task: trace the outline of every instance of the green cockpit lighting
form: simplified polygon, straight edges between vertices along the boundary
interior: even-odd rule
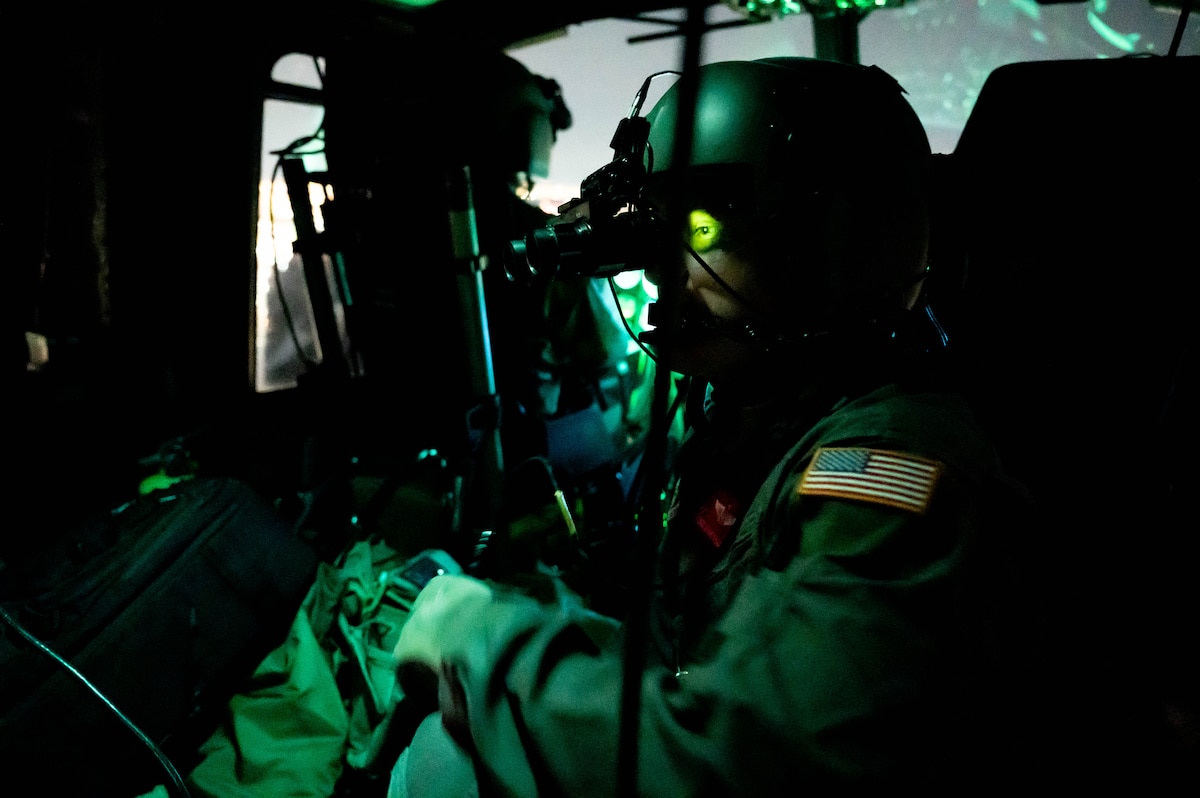
[[[826,16],[851,12],[863,13],[882,8],[903,6],[907,0],[726,0],[727,5],[749,17],[763,20],[782,16],[807,12],[814,16]]]
[[[688,219],[688,244],[693,251],[701,253],[712,249],[720,244],[722,226],[720,222],[708,212],[702,209],[690,211]]]

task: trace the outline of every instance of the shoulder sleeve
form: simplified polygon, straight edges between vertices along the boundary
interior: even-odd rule
[[[499,594],[486,617],[480,617],[477,643],[465,648],[456,669],[464,686],[481,794],[616,796],[624,643],[620,628],[612,621],[588,612],[576,603],[545,604],[520,596]],[[687,677],[677,677],[674,671],[655,663],[643,670],[642,718],[639,736],[639,795],[672,796],[703,793],[732,752],[726,750],[736,739],[693,724],[704,722],[704,713],[695,709],[712,698],[711,694],[689,698]]]
[[[655,661],[643,670],[638,786],[642,795],[771,792],[800,778],[812,783],[898,777],[910,763],[927,761],[915,748],[934,744],[932,732],[951,702],[944,667],[955,552],[925,540],[931,519],[898,509],[825,498],[792,506],[810,528],[872,530],[865,538],[814,534],[811,543],[781,571],[764,571],[745,580],[729,609],[705,641],[703,658],[680,676]],[[460,668],[481,775],[507,794],[614,795],[620,718],[623,641],[617,626],[571,602],[544,604],[523,597],[501,596],[481,625],[487,628]]]
[[[794,787],[928,785],[935,762],[941,776],[953,770],[954,752],[969,741],[957,719],[964,708],[962,678],[974,620],[963,601],[968,543],[988,514],[979,499],[982,481],[958,466],[972,459],[948,445],[947,469],[875,440],[865,444],[899,454],[902,466],[923,462],[904,501],[883,501],[869,494],[875,486],[800,487],[818,442],[801,443],[774,476],[771,502],[756,500],[752,522],[765,542],[788,537],[793,543],[785,555],[742,581],[722,617],[716,618],[684,675],[653,660],[643,669],[639,745],[639,792],[644,796],[694,794],[773,794]],[[462,674],[480,773],[507,794],[613,795],[615,790],[624,641],[616,624],[588,613],[578,602],[538,603],[523,597],[501,596],[485,620],[486,632],[468,651]],[[854,447],[864,441],[842,438],[838,446]]]

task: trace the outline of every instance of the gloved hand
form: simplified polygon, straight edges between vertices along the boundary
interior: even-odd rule
[[[456,574],[443,574],[433,578],[418,595],[405,622],[393,652],[398,665],[422,664],[439,673],[444,659],[470,644],[472,636],[481,633],[483,629],[479,619],[485,607],[493,600],[493,590],[485,582],[469,576]]]
[[[456,671],[455,659],[476,637],[485,633],[484,611],[493,599],[493,590],[485,583],[472,577],[458,574],[443,574],[433,578],[418,595],[405,622],[393,652],[398,668],[398,675],[406,693],[433,693],[446,731],[466,750],[472,750],[465,695]]]

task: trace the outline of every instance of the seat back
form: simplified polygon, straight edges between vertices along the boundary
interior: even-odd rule
[[[1144,755],[1158,757],[1173,746],[1190,745],[1187,762],[1199,762],[1195,739],[1182,739],[1169,718],[1194,716],[1198,666],[1188,642],[1197,624],[1196,484],[1197,340],[1194,275],[1200,261],[1194,227],[1200,219],[1200,160],[1189,112],[1200,82],[1200,57],[1020,63],[998,68],[988,77],[953,154],[939,157],[933,296],[962,367],[965,384],[1011,471],[1031,489],[1043,524],[1038,530],[1013,530],[1044,578],[1047,617],[1058,626],[1057,655],[1077,694],[1079,716],[1118,721],[1131,739],[1105,741],[1115,757],[1131,755],[1126,745],[1142,746]],[[1169,766],[1186,761],[1167,754]]]

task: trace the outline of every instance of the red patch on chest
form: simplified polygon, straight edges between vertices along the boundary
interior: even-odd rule
[[[714,548],[719,548],[725,541],[736,526],[741,517],[742,507],[737,497],[723,489],[717,489],[701,507],[694,518],[697,526]]]

